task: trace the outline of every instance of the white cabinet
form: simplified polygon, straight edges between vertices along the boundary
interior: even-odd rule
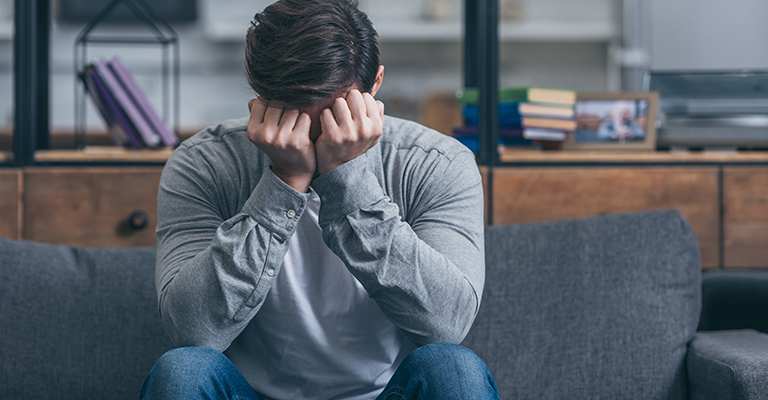
[[[510,7],[509,3],[514,3],[517,19],[509,21],[502,19],[499,32],[501,41],[552,42],[608,42],[617,37],[619,31],[614,20],[613,0],[501,0],[501,7]],[[463,12],[464,4],[462,0],[359,0],[360,8],[368,14],[382,41],[440,41],[457,42],[463,39]],[[272,0],[201,0],[201,14],[204,18],[205,31],[210,40],[224,42],[244,41],[244,34],[254,14],[271,4]]]
[[[13,39],[13,24],[9,22],[4,21],[0,21],[0,41],[9,41]]]
[[[9,41],[13,39],[13,35],[14,31],[13,26],[14,15],[13,10],[13,0],[0,0],[0,41]]]
[[[200,0],[198,4],[200,8],[200,13],[206,36],[211,40],[219,42],[240,41],[244,42],[245,38],[245,34],[255,14],[260,11],[273,2],[270,0]]]

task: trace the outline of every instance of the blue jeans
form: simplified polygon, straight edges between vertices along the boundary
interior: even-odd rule
[[[377,400],[430,399],[450,400],[455,399],[499,399],[496,385],[485,363],[469,349],[458,345],[444,344],[434,344],[418,348],[405,359]],[[213,349],[198,347],[173,349],[162,356],[148,375],[140,391],[140,399],[152,400],[201,399],[262,400],[226,356]]]

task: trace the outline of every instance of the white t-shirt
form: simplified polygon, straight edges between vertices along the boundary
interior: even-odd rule
[[[318,221],[320,202],[318,195],[313,190],[309,195],[307,207],[299,222],[278,275],[262,307],[246,328],[225,352],[253,388],[266,399],[374,399],[386,385],[402,361],[415,347],[385,316],[363,287],[340,260],[323,242]]]

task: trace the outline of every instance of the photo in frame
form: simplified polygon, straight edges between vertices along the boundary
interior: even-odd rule
[[[657,106],[659,97],[657,92],[602,92],[600,93],[578,93],[576,107],[577,128],[575,132],[569,134],[563,145],[563,150],[587,150],[652,151],[656,150],[656,122]]]

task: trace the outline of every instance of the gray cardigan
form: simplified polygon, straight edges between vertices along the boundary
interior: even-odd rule
[[[383,135],[377,145],[361,156],[313,180],[311,187],[322,197],[319,219],[324,242],[345,264],[387,316],[416,345],[440,342],[459,343],[466,336],[478,311],[484,283],[483,188],[473,154],[456,140],[412,122],[385,116]],[[278,273],[295,227],[306,206],[306,198],[273,175],[268,157],[249,141],[246,134],[246,118],[208,128],[183,143],[171,156],[162,174],[158,197],[157,252],[156,279],[161,320],[177,346],[204,346],[224,351],[258,312]]]

